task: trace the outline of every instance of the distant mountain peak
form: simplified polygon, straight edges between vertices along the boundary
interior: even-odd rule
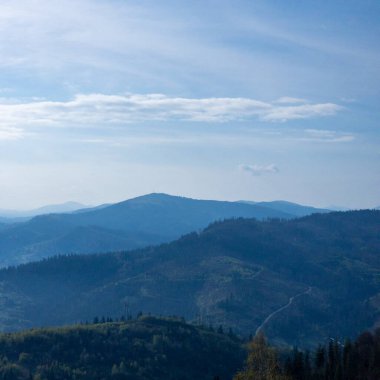
[[[47,212],[26,222],[10,226],[0,232],[0,249],[8,253],[0,258],[0,266],[12,264],[18,260],[33,260],[51,255],[53,252],[58,253],[97,252],[121,249],[135,248],[170,241],[190,232],[205,228],[211,223],[216,221],[233,218],[280,219],[290,219],[292,215],[265,207],[234,202],[199,200],[160,193],[153,193],[110,205],[103,205],[93,208],[65,213]],[[78,236],[77,227],[87,227],[86,234],[82,230],[82,238],[73,239],[73,235]],[[94,226],[106,230],[101,233],[93,230]],[[12,238],[15,234],[19,235],[17,241]]]
[[[156,200],[165,199],[184,198],[186,197],[181,197],[181,196],[166,194],[168,193],[159,193],[153,192],[155,193],[150,193],[133,198],[129,199],[131,200],[146,199],[151,199]]]

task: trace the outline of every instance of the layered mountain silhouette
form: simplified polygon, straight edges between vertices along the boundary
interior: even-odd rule
[[[48,214],[35,217],[25,222],[0,227],[0,266],[19,264],[59,254],[76,253],[91,253],[132,249],[174,240],[187,233],[204,228],[210,223],[219,220],[238,217],[262,219],[274,218],[289,219],[299,215],[299,211],[295,205],[291,209],[296,209],[297,213],[292,213],[281,210],[284,205],[270,204],[266,205],[206,200],[198,200],[162,194],[151,194],[110,205],[104,205],[94,208],[77,210],[70,213]],[[318,212],[318,208],[311,211]]]
[[[310,347],[330,337],[339,338],[352,336],[375,325],[380,319],[380,212],[370,210],[310,215],[301,219],[260,221],[253,219],[237,219],[214,223],[202,232],[189,234],[174,242],[155,247],[122,253],[57,257],[0,271],[0,325],[2,330],[12,330],[35,326],[57,325],[89,320],[99,315],[118,316],[124,313],[127,304],[129,312],[135,315],[140,311],[160,315],[179,315],[206,325],[231,327],[241,334],[264,332],[275,344],[295,344],[301,347]]]
[[[244,203],[252,204],[264,207],[283,212],[287,214],[292,215],[296,217],[301,217],[309,215],[315,213],[324,213],[331,212],[331,210],[302,205],[286,201],[279,201],[261,202],[241,201]]]
[[[24,220],[40,215],[48,214],[53,213],[68,213],[76,211],[81,209],[85,209],[90,207],[77,202],[70,201],[61,204],[51,205],[44,206],[36,209],[22,211],[18,210],[8,210],[0,209],[0,220],[3,220],[7,222],[12,221],[20,221]]]

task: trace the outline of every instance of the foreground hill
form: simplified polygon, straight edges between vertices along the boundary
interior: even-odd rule
[[[0,379],[36,379],[94,380],[101,379],[168,380],[173,379],[194,380],[212,380],[218,376],[220,380],[229,380],[243,363],[244,354],[239,341],[235,338],[186,324],[179,320],[148,317],[141,317],[137,320],[120,323],[110,323],[52,329],[35,330],[9,335],[0,335]]]
[[[230,220],[213,224],[200,233],[192,233],[172,243],[133,252],[97,255],[60,257],[0,271],[0,325],[4,331],[35,326],[64,324],[92,318],[96,315],[121,315],[126,305],[132,314],[141,311],[167,315],[181,315],[190,320],[200,320],[207,324],[230,326],[242,334],[264,331],[273,343],[312,346],[327,338],[352,336],[372,326],[379,321],[380,309],[380,211],[354,211],[315,215],[288,221]]]
[[[197,200],[160,194],[151,194],[115,204],[68,214],[53,214],[38,216],[29,221],[0,228],[0,267],[10,265],[32,261],[58,254],[75,253],[89,253],[133,249],[176,239],[182,235],[205,227],[213,221],[234,217],[241,217],[262,219],[271,218],[291,218],[290,214],[259,206],[230,202]]]

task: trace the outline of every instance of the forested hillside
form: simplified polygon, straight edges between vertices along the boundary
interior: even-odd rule
[[[314,351],[302,351],[296,348],[292,350],[281,350],[268,344],[264,336],[260,333],[249,342],[238,338],[232,333],[210,327],[189,325],[179,318],[161,318],[140,315],[136,320],[125,320],[124,316],[119,320],[113,321],[109,318],[95,318],[94,323],[64,327],[36,329],[12,334],[0,334],[0,379],[5,380],[101,380],[115,379],[124,380],[178,380],[231,380],[273,379],[280,380],[376,380],[380,378],[380,328],[373,332],[364,332],[354,340],[347,340],[343,343],[333,339],[319,345]]]
[[[146,380],[194,380],[212,380],[216,378],[223,380],[229,380],[242,365],[244,352],[240,341],[234,337],[214,332],[204,328],[191,326],[178,319],[167,319],[144,316],[136,320],[124,322],[76,326],[53,329],[32,330],[10,335],[0,334],[0,379],[21,380],[37,379],[82,380],[121,379]]]
[[[380,211],[357,211],[314,215],[289,221],[274,220],[261,222],[253,219],[230,220],[213,224],[200,233],[192,233],[175,242],[157,247],[132,252],[97,255],[60,257],[0,271],[1,298],[0,321],[3,331],[35,326],[54,325],[90,320],[96,315],[119,316],[127,305],[132,314],[142,311],[165,315],[179,315],[208,324],[231,327],[239,333],[246,334],[263,331],[273,343],[282,345],[295,344],[301,347],[311,347],[330,337],[351,337],[372,326],[379,320],[380,300]]]

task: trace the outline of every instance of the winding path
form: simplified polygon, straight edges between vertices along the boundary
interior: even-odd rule
[[[287,304],[281,307],[270,314],[269,314],[259,327],[256,329],[255,336],[257,336],[257,335],[270,320],[277,314],[289,307],[290,307],[294,300],[299,297],[306,294],[310,294],[312,287],[309,287],[306,291],[299,293],[291,297],[290,298]]]

